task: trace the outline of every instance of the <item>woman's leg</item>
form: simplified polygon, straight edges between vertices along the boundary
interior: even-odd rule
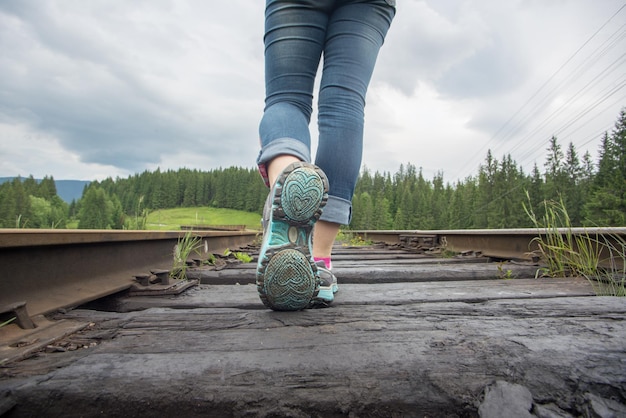
[[[266,107],[259,129],[262,147],[258,161],[260,170],[267,179],[271,189],[264,212],[264,234],[257,267],[257,288],[261,299],[265,305],[275,310],[298,310],[308,307],[319,291],[320,279],[317,267],[312,259],[311,242],[312,229],[319,217],[327,199],[328,183],[322,171],[310,164],[310,137],[308,124],[310,120],[313,85],[324,43],[328,15],[317,8],[324,2],[303,2],[268,0],[266,10],[265,56],[266,60]]]
[[[265,79],[266,91],[265,108],[259,129],[261,144],[261,151],[257,161],[262,171],[270,168],[264,166],[280,155],[290,155],[302,161],[311,162],[309,124],[311,116],[314,83],[325,41],[328,13],[322,6],[325,3],[333,4],[331,0],[300,2],[277,0],[268,0],[266,4],[265,21]],[[277,164],[271,171],[280,172]]]
[[[351,216],[351,201],[360,169],[362,154],[365,98],[378,54],[395,13],[395,9],[383,0],[368,2],[354,2],[346,1],[332,13],[327,30],[324,53],[324,63],[319,96],[319,144],[315,162],[326,174],[330,183],[329,199],[321,218],[314,229],[313,252],[315,257],[330,257],[333,243],[341,224],[349,224]]]

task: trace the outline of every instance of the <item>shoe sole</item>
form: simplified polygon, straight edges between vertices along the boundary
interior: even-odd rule
[[[312,230],[315,223],[319,218],[328,198],[328,182],[321,169],[311,164],[299,162],[290,165],[279,176],[273,189],[271,213],[260,254],[257,270],[257,287],[260,298],[264,305],[274,310],[283,311],[292,311],[307,308],[319,291],[319,279],[316,266],[312,259],[310,251]]]

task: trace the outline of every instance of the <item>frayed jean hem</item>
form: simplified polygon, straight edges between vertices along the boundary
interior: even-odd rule
[[[257,159],[257,164],[267,186],[269,187],[267,176],[267,163],[281,155],[291,155],[305,162],[311,162],[310,152],[307,146],[298,140],[291,138],[280,138],[273,141],[262,149]],[[320,219],[324,221],[336,223],[342,225],[348,225],[351,220],[352,205],[350,201],[342,198],[330,195],[327,202]]]
[[[289,155],[294,156],[304,162],[311,162],[311,156],[309,147],[297,139],[285,137],[286,138],[279,138],[274,140],[262,148],[257,159],[257,165],[264,165],[281,155]]]
[[[320,220],[334,223],[342,225],[349,225],[351,218],[352,205],[350,201],[334,196],[329,196],[327,203],[321,215]]]

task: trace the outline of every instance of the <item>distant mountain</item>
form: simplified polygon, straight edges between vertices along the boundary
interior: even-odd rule
[[[55,180],[55,184],[57,189],[57,193],[60,198],[66,202],[71,203],[72,200],[77,200],[81,198],[83,193],[84,187],[91,183],[90,181],[76,180]]]
[[[70,204],[72,200],[77,200],[81,198],[85,186],[91,183],[90,181],[78,180],[55,180],[55,184],[57,191],[57,195],[64,201]],[[8,181],[12,181],[15,177],[0,177],[0,184]],[[41,179],[36,179],[37,183],[41,181]]]

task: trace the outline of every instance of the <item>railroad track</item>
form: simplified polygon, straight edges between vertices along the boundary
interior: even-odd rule
[[[62,309],[77,306],[131,288],[142,277],[146,279],[151,273],[171,269],[173,248],[185,233],[181,231],[37,230],[5,229],[0,231],[0,315],[9,314],[16,316],[22,328],[35,326],[28,319]],[[538,235],[535,229],[509,229],[502,230],[410,231],[353,231],[366,239],[404,247],[409,250],[444,248],[457,252],[471,252],[497,259],[531,259],[536,246],[532,240]],[[258,237],[259,231],[212,231],[200,230],[193,233],[202,238],[204,255],[222,253],[226,248],[234,249],[251,244]],[[626,238],[626,228],[570,229],[575,234],[585,233]]]
[[[221,253],[226,247],[253,255],[251,263],[218,256],[217,264],[190,269],[187,278],[200,284],[174,297],[162,291],[169,288],[150,273],[171,268],[173,247],[185,232],[64,231],[0,231],[1,303],[24,308],[24,322],[31,320],[36,329],[20,329],[16,323],[0,328],[0,415],[23,416],[62,415],[80,410],[82,416],[180,416],[287,415],[430,416],[477,415],[484,403],[511,412],[509,397],[527,399],[515,416],[548,407],[556,415],[603,415],[603,411],[626,411],[624,384],[626,313],[622,297],[597,297],[592,284],[584,278],[534,279],[538,266],[533,262],[506,262],[510,258],[531,258],[534,231],[358,231],[359,236],[381,243],[368,246],[338,245],[332,259],[341,289],[330,308],[292,312],[273,312],[261,305],[255,284],[257,232],[194,231],[203,238],[207,252]],[[443,259],[437,254],[447,249],[464,253]],[[625,237],[626,229],[593,231]]]
[[[135,276],[170,268],[173,263],[173,250],[179,239],[184,236],[185,231],[120,231],[98,230],[41,230],[5,229],[0,231],[0,270],[2,274],[0,281],[0,310],[6,311],[15,308],[22,317],[32,317],[75,306],[130,288],[136,281]],[[229,248],[237,248],[253,241],[259,232],[254,231],[197,231],[193,233],[203,239],[203,251],[217,253]]]

